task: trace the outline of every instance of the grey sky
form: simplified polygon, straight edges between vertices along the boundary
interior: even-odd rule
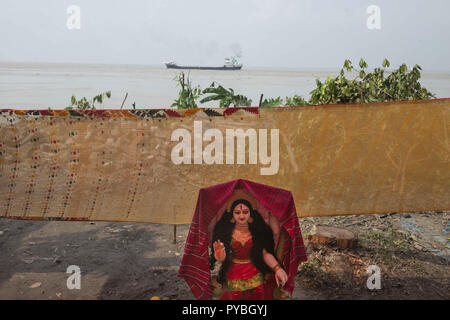
[[[381,65],[382,58],[387,57],[394,67],[405,61],[408,65],[419,64],[427,71],[450,71],[450,1],[446,0],[370,0],[181,0],[38,0],[2,0],[0,4],[0,61],[77,63],[144,64],[158,65],[165,61],[174,61],[185,64],[221,64],[224,57],[233,54],[239,47],[243,53],[241,60],[245,66],[257,67],[324,68],[340,68],[345,59],[350,58],[355,63],[363,56],[371,67]],[[378,5],[381,10],[381,30],[370,30],[365,26],[369,15],[365,12],[369,5]],[[66,12],[68,5],[78,5],[81,9],[81,30],[68,30],[66,23],[69,16]]]

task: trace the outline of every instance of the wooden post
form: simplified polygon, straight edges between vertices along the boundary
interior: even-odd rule
[[[173,231],[173,243],[176,244],[176,227],[178,226],[174,225],[173,228],[174,226]]]
[[[263,99],[263,94],[261,94],[259,102],[259,107],[261,107]]]
[[[126,99],[127,99],[128,93],[129,92],[127,92],[123,101],[120,109],[122,109]]]

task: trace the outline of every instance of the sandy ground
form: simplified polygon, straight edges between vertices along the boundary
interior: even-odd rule
[[[177,244],[173,243],[173,226],[141,223],[26,221],[0,219],[0,299],[148,299],[153,296],[182,300],[194,298],[184,280],[176,276],[183,252],[189,225],[177,226]],[[309,261],[299,268],[293,299],[358,299],[362,298],[395,299],[450,299],[449,243],[448,238],[448,213],[439,213],[404,214],[313,218],[299,219],[305,239],[313,224],[326,224],[346,227],[358,233],[360,240],[358,246],[351,250],[341,250],[332,246],[319,248],[308,244]],[[369,264],[379,264],[382,271],[382,290],[367,290],[365,270]],[[81,271],[81,289],[68,289],[66,283],[70,274],[65,272],[70,265],[78,265]]]
[[[0,237],[0,250],[2,258],[0,262],[0,299],[147,299],[154,296],[188,299],[193,298],[184,280],[176,276],[184,248],[184,240],[187,234],[188,226],[177,226],[178,242],[173,245],[173,226],[139,223],[21,221],[0,219],[0,230],[4,232]],[[81,289],[68,290],[66,283],[70,274],[65,272],[70,265],[78,265],[81,271]]]

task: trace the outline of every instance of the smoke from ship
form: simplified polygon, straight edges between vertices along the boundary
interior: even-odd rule
[[[243,55],[243,50],[240,44],[238,43],[235,43],[231,44],[230,48],[232,51],[234,56],[241,58]]]

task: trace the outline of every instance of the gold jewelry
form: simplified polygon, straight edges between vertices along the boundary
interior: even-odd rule
[[[279,270],[277,269],[281,269],[281,266],[277,263],[272,269],[274,272],[275,273]]]
[[[247,280],[231,280],[227,279],[226,281],[226,285],[225,290],[228,291],[244,291],[252,289],[257,287],[264,283],[265,279],[264,275],[260,272],[253,277]]]
[[[249,229],[240,230],[236,227],[233,231],[237,233],[246,235],[250,234],[250,233]]]
[[[254,220],[251,216],[250,218],[249,216],[248,223],[252,223]]]
[[[243,231],[239,230],[235,228],[233,231],[232,236],[233,239],[241,243],[241,245],[245,245],[245,243],[251,239],[252,239],[252,236],[249,230]]]
[[[231,223],[235,223],[236,221],[234,218],[234,216],[230,221]]]
[[[233,258],[232,261],[233,263],[240,264],[246,264],[251,263],[251,260],[249,259],[243,259]]]

